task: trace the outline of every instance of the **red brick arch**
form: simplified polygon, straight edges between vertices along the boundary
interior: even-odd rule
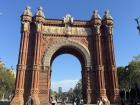
[[[48,48],[46,50],[42,59],[42,62],[44,66],[49,66],[51,62],[52,57],[56,51],[64,47],[64,48],[71,49],[72,48],[74,50],[78,50],[76,51],[80,53],[78,54],[81,54],[85,62],[86,67],[87,66],[91,66],[91,58],[90,53],[88,49],[89,48],[85,48],[87,47],[83,45],[78,43],[78,42],[71,41],[67,40],[60,40],[58,41],[54,44]],[[72,52],[67,52],[70,53]]]
[[[76,56],[81,62],[82,67],[83,93],[84,104],[91,104],[96,103],[99,97],[107,98],[111,102],[117,102],[119,99],[119,92],[117,75],[117,71],[115,61],[113,41],[113,35],[112,31],[113,25],[113,20],[111,16],[107,10],[102,20],[97,11],[94,11],[92,18],[89,20],[74,20],[69,14],[63,19],[46,19],[41,6],[33,17],[29,7],[27,7],[21,17],[21,40],[17,68],[17,72],[15,93],[13,98],[10,104],[13,105],[25,105],[29,98],[33,99],[32,100],[34,105],[45,105],[49,104],[49,100],[50,96],[49,92],[50,86],[50,67],[51,63],[55,57],[62,53],[70,53]]]

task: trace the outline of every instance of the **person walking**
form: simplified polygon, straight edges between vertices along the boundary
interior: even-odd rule
[[[51,97],[51,104],[53,105],[57,105],[57,103],[54,97]]]
[[[80,105],[84,105],[84,102],[82,98],[80,100]]]
[[[75,96],[74,98],[73,105],[76,105],[77,98]]]
[[[77,96],[76,105],[80,105],[80,98],[78,97]]]
[[[102,97],[100,97],[97,102],[97,105],[104,105],[103,102]]]
[[[110,101],[106,98],[104,98],[102,99],[103,105],[110,105]]]
[[[66,98],[63,98],[61,104],[61,105],[65,105],[66,104],[65,99]]]
[[[27,101],[26,104],[27,105],[33,105],[32,97],[30,96],[29,96]]]

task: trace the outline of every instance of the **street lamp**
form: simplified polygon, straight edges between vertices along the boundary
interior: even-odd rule
[[[128,87],[129,85],[128,89],[128,93],[126,95],[128,98],[127,97],[129,104],[131,100],[132,99],[131,94],[132,83],[130,82],[132,82],[131,78],[132,80],[131,73],[129,67],[129,65],[125,67],[126,73],[127,71],[128,79],[129,79],[128,82]]]
[[[139,32],[140,35],[140,27],[139,18],[135,18],[135,20],[137,24],[137,28]]]
[[[125,69],[128,74],[129,82],[128,80],[129,87],[128,88],[130,92],[131,86],[131,78],[130,73],[129,66],[126,66]]]

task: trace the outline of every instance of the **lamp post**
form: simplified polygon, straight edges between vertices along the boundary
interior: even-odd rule
[[[126,66],[125,69],[128,75],[128,80],[129,78],[128,83],[128,88],[130,91],[131,87],[131,82],[130,71],[128,66]]]
[[[129,66],[126,66],[125,69],[127,73],[128,77],[128,89],[127,94],[124,95],[126,95],[125,98],[126,96],[129,103],[131,99],[130,95],[131,87],[131,79]],[[128,95],[128,96],[127,97],[127,95]]]
[[[140,27],[139,18],[135,18],[135,20],[137,24],[137,28],[139,32],[140,35]]]

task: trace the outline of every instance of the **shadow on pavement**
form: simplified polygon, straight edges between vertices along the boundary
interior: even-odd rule
[[[11,103],[9,102],[0,102],[0,105],[9,105]]]

